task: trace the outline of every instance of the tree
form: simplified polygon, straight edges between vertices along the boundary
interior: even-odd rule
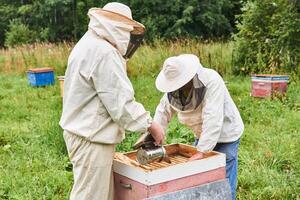
[[[146,37],[148,41],[157,38],[164,38],[169,39],[187,37],[210,39],[221,38],[229,38],[234,29],[234,15],[239,13],[242,1],[238,0],[168,0],[170,1],[156,0],[147,1],[141,0],[119,0],[131,8],[134,18],[144,24],[147,30]],[[111,0],[11,0],[0,0],[0,46],[3,46],[5,32],[9,31],[8,30],[9,21],[16,18],[30,30],[36,32],[36,41],[46,41],[53,42],[65,40],[77,40],[86,32],[89,19],[87,13],[90,7],[102,7]]]
[[[4,46],[5,34],[8,31],[9,27],[9,21],[13,19],[15,17],[15,13],[14,11],[16,10],[16,6],[11,3],[12,4],[6,4],[5,1],[1,0],[0,1],[0,36],[0,46]]]
[[[207,39],[210,38],[228,38],[234,29],[234,15],[240,13],[239,9],[242,5],[242,1],[232,0],[208,0],[210,1],[202,0],[186,0],[188,1],[180,0],[163,1],[159,0],[146,1],[140,0],[134,0],[129,2],[133,10],[135,17],[141,21],[147,27],[148,31],[147,35],[149,39],[158,38],[194,37]]]

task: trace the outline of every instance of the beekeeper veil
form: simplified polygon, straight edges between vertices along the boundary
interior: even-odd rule
[[[140,23],[132,19],[132,15],[131,11],[129,7],[123,4],[115,2],[106,4],[103,8],[91,8],[88,13],[89,18],[90,16],[89,28],[99,36],[111,43],[115,48],[117,48],[124,58],[127,59],[131,58],[134,53],[141,43],[144,37],[145,31],[145,27]]]

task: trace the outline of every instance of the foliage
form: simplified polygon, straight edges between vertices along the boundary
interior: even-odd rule
[[[1,4],[2,3],[1,0],[0,1],[0,34],[0,46],[2,46],[4,45],[5,37],[5,33],[8,31],[9,27],[8,28],[9,23],[8,22],[13,19],[14,15],[14,13],[15,7],[11,5]]]
[[[16,19],[11,21],[9,27],[9,31],[5,34],[6,36],[5,45],[11,47],[22,44],[26,44],[34,42],[36,37],[34,36],[37,34],[33,31],[29,30],[28,26],[23,24],[20,20]]]
[[[228,37],[233,30],[234,24],[229,23],[234,20],[234,14],[238,14],[241,6],[241,1],[233,0],[219,0],[205,1],[191,0],[185,1],[181,0],[165,1],[166,2],[158,1],[151,1],[135,0],[130,3],[134,11],[134,13],[137,19],[141,19],[141,22],[147,27],[148,31],[147,35],[149,39],[158,38],[169,38],[189,36],[189,37],[208,38],[213,38]],[[230,5],[238,5],[235,7]],[[228,15],[229,12],[233,15]]]
[[[209,39],[218,38],[228,38],[234,29],[234,15],[240,13],[240,8],[243,2],[239,0],[216,0],[206,1],[190,0],[186,1],[182,0],[173,0],[169,1],[155,0],[151,1],[137,0],[121,0],[119,1],[130,6],[132,10],[134,18],[144,23],[148,31],[146,35],[148,41],[157,38],[164,38],[185,37],[185,36]],[[14,0],[10,1],[6,0],[0,0],[0,36],[4,35],[8,28],[8,21],[12,19],[18,19],[31,30],[37,32],[36,40],[54,42],[73,39],[77,40],[82,36],[87,29],[88,19],[87,13],[89,8],[94,7],[103,7],[110,0],[71,0]],[[2,46],[5,38],[0,37],[0,46]]]
[[[287,72],[293,72],[299,75],[300,70],[299,66],[300,62],[300,11],[299,0],[297,5],[297,1],[283,0],[276,0],[272,1],[266,0],[254,0],[248,2],[244,8],[244,13],[240,16],[241,22],[238,26],[238,32],[235,37],[236,42],[234,51],[235,57],[235,73],[251,73],[264,72],[271,73],[284,71]]]

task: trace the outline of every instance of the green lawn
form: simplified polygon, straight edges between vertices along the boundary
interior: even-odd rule
[[[72,182],[72,174],[62,136],[62,131],[58,124],[62,107],[58,83],[53,86],[42,88],[33,88],[28,86],[26,76],[0,75],[0,199],[38,199],[66,199],[71,188]],[[239,172],[238,195],[239,199],[288,199],[300,199],[300,85],[295,83],[289,84],[288,98],[281,100],[261,100],[250,97],[250,78],[233,77],[227,79],[227,85],[240,111],[245,124],[245,131],[241,141],[239,155]],[[155,90],[153,75],[136,78],[132,78],[137,100],[143,103],[153,114],[156,106],[159,101],[161,94]],[[167,143],[180,142],[191,143],[194,138],[188,128],[181,126],[175,118],[169,126]],[[131,146],[138,134],[128,133],[126,140],[117,146],[117,150],[122,151],[131,150]]]

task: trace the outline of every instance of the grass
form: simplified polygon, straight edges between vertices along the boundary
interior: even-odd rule
[[[27,85],[26,76],[1,75],[0,98],[0,161],[0,199],[66,199],[72,184],[72,175],[62,136],[62,131],[58,125],[61,109],[61,101],[58,83],[54,86],[42,88],[32,88]],[[240,146],[239,157],[239,178],[238,195],[239,199],[299,199],[300,189],[300,164],[299,157],[300,153],[299,126],[300,116],[298,104],[300,99],[300,85],[290,84],[288,95],[290,99],[282,100],[262,100],[251,98],[249,94],[249,79],[235,77],[227,79],[229,89],[242,114],[246,127]],[[154,78],[147,76],[132,79],[136,92],[136,97],[153,114],[156,106],[159,101],[161,94],[154,89]],[[179,142],[190,143],[194,140],[191,132],[185,127],[180,125],[175,118],[169,126],[167,143]],[[138,135],[133,133],[127,133],[127,139],[117,146],[117,151],[130,151],[132,143],[136,140]]]
[[[184,41],[170,42],[157,41],[152,44],[145,44],[139,48],[134,57],[129,62],[129,68],[128,73],[132,76],[139,76],[141,71],[147,75],[154,76],[155,74],[160,68],[163,62],[167,57],[184,53],[194,53],[200,57],[202,64],[206,65],[218,70],[223,75],[231,73],[232,43],[200,43],[194,40],[188,40]],[[22,74],[30,68],[43,66],[44,67],[52,67],[58,75],[63,75],[66,68],[68,56],[74,44],[72,43],[61,43],[57,44],[41,43],[30,45],[26,45],[15,48],[4,49],[0,49],[0,73],[11,74]],[[165,51],[167,47],[169,51]]]
[[[39,43],[31,45],[25,45],[14,48],[0,49],[0,73],[22,74],[30,68],[39,67],[53,67],[58,74],[63,74],[66,67],[67,60],[69,53],[72,48],[73,44],[69,43],[52,44],[50,43]]]
[[[39,88],[32,88],[27,83],[27,79],[23,71],[23,67],[16,68],[8,67],[0,74],[0,199],[25,200],[30,199],[67,199],[72,185],[72,173],[62,136],[62,131],[58,124],[61,112],[61,102],[58,80],[54,86]],[[300,85],[296,81],[289,84],[287,99],[263,100],[250,97],[250,78],[241,77],[225,76],[229,90],[240,111],[245,124],[245,131],[241,140],[239,154],[238,199],[260,199],[281,200],[300,199],[300,142],[299,138],[300,132]],[[186,45],[173,44],[170,52],[162,51],[167,47],[162,45],[154,47],[145,46],[138,52],[130,63],[130,70],[131,78],[136,94],[136,98],[153,114],[162,94],[155,89],[154,81],[162,61],[165,57],[184,49],[194,51],[197,47]],[[181,142],[186,143],[193,143],[193,136],[189,129],[181,125],[175,117],[169,125],[167,143]],[[129,151],[138,136],[134,133],[127,133],[127,138],[116,147],[118,151]],[[227,43],[207,48],[204,52],[212,51],[214,58],[217,51]],[[215,60],[214,68],[220,67],[221,60]],[[225,63],[230,63],[230,58]],[[34,55],[39,53],[33,51]],[[66,64],[62,62],[62,67]],[[204,55],[203,60],[207,59]],[[4,55],[0,53],[0,57]]]
[[[1,101],[0,106],[0,161],[0,199],[64,199],[71,185],[72,173],[65,170],[68,163],[64,145],[61,139],[61,130],[57,125],[60,114],[61,104],[61,98],[57,95],[59,91],[57,87],[37,88],[32,88],[28,87],[26,78],[21,76],[0,76],[1,87],[0,92],[0,97]]]

